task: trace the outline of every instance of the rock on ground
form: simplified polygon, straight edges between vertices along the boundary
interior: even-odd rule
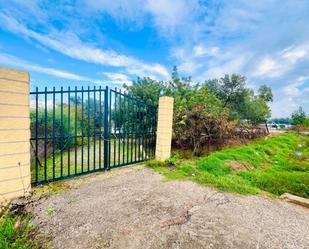
[[[34,215],[32,223],[37,226],[44,232],[50,233],[53,237],[52,244],[54,248],[78,249],[83,248],[92,249],[109,248],[142,249],[151,248],[187,248],[191,249],[206,248],[242,248],[246,249],[255,248],[309,248],[309,210],[289,203],[260,196],[243,196],[215,191],[188,181],[162,181],[164,177],[148,168],[140,166],[119,169],[88,177],[79,189],[72,189],[60,194],[50,196],[46,199],[39,200],[35,205],[27,207]],[[51,208],[55,210],[51,213],[46,211]]]

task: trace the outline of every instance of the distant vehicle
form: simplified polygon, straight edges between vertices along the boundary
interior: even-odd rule
[[[291,126],[290,124],[276,123],[272,123],[268,124],[268,127],[270,127],[270,129],[286,129],[291,127]]]
[[[272,124],[271,127],[273,129],[278,129],[279,128],[277,124]]]

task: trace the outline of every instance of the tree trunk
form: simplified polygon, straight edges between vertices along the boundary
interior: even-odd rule
[[[269,134],[269,129],[268,128],[267,121],[265,121],[266,131],[267,129],[267,134]]]

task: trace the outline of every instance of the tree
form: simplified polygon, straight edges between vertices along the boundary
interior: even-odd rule
[[[143,77],[145,78],[139,78],[135,81],[133,81],[132,85],[128,86],[129,85],[124,84],[124,88],[131,94],[141,99],[148,100],[152,101],[154,103],[158,103],[159,96],[166,92],[167,86],[165,85],[167,84],[162,81],[157,81],[152,79],[148,77]]]
[[[268,132],[268,128],[266,122],[267,124],[267,119],[270,118],[270,109],[264,99],[258,96],[254,96],[252,100],[246,104],[247,108],[246,118],[249,120],[251,124],[256,125],[264,123],[266,124],[267,133]]]
[[[268,102],[272,101],[273,97],[271,90],[268,86],[264,85],[260,87],[258,96],[255,96],[254,91],[246,87],[246,78],[243,76],[235,74],[230,75],[232,76],[226,75],[219,79],[215,79],[206,81],[205,84],[212,94],[213,94],[221,100],[224,108],[227,107],[230,111],[229,120],[237,119],[243,122],[245,121],[255,125],[266,121],[270,116],[270,109],[267,105]]]
[[[266,107],[263,103],[264,107],[265,108],[260,109],[262,110],[264,109],[265,113],[264,115],[265,117],[263,121],[264,121],[266,129],[269,134],[268,124],[267,126],[267,121],[266,117],[269,118],[271,113],[270,110],[267,105],[268,102],[272,102],[273,100],[273,95],[271,89],[271,88],[264,84],[265,85],[261,85],[258,91],[259,97],[261,99],[266,103]]]
[[[272,102],[273,100],[273,95],[271,89],[271,88],[266,85],[261,85],[258,91],[260,97],[266,101],[267,102]]]
[[[232,74],[231,76],[227,74],[226,75],[218,80],[218,79],[209,80],[205,82],[205,85],[210,89],[211,93],[218,97],[222,101],[223,107],[233,106],[237,106],[237,103],[239,100],[243,95],[246,90],[245,87],[246,82],[246,78],[243,76],[236,74]]]
[[[208,144],[208,145],[212,142],[220,143],[233,127],[235,123],[228,121],[228,116],[229,114],[227,108],[223,108],[220,100],[209,92],[206,86],[202,86],[201,88],[193,87],[187,90],[186,94],[176,95],[175,101],[174,124],[174,131],[176,142],[183,147],[184,143],[188,148],[193,149],[194,154],[197,155],[201,154],[203,145]]]
[[[291,116],[291,124],[294,125],[300,125],[305,122],[306,118],[306,114],[302,107],[299,107],[298,110],[294,111]]]

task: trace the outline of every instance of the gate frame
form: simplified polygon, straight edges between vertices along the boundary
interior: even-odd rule
[[[29,94],[35,98],[35,119],[34,135],[29,139],[35,142],[35,173],[35,180],[32,179],[32,185],[36,185],[69,178],[98,171],[102,171],[141,162],[155,157],[157,118],[157,107],[153,104],[117,90],[109,89],[107,85],[105,89],[88,86],[87,89],[74,87],[74,90],[69,87],[65,91],[62,86],[60,90],[47,90],[46,86],[44,91],[37,89]],[[83,159],[84,151],[82,148],[82,171],[77,172],[77,164],[75,159],[75,170],[70,171],[72,163],[74,165],[70,160],[70,152],[74,147],[70,145],[71,139],[76,138],[88,138],[88,145],[87,160],[88,169],[83,170],[84,160]],[[77,94],[81,94],[81,116],[85,112],[88,119],[87,125],[82,124],[82,135],[72,135],[77,128],[76,124],[71,133],[70,122],[71,119],[70,112],[72,105],[70,105],[70,95],[76,98]],[[118,141],[118,160],[116,163],[115,158],[111,165],[111,143],[110,139],[112,131],[112,127],[111,118],[118,119],[122,126],[116,128],[116,123],[114,120],[114,133],[118,130],[117,137],[114,143]],[[59,97],[60,93],[61,125],[61,134],[55,136],[54,132],[55,122],[55,95]],[[103,149],[104,161],[96,167],[95,154],[96,138],[100,138],[100,149],[102,136],[104,147]],[[52,159],[53,160],[52,177],[47,174],[48,169],[47,165],[46,145],[51,140],[53,144]],[[61,160],[60,167],[60,174],[55,175],[56,170],[55,163],[55,149],[53,145],[61,140],[60,156]],[[90,119],[99,118],[103,123],[104,131],[95,132],[89,132],[90,128]],[[48,113],[51,109],[47,104],[49,98],[52,98],[52,126],[53,132],[51,136],[47,131],[47,123]],[[41,163],[39,149],[39,143],[41,140],[44,144],[44,153],[43,157],[44,163]],[[90,150],[90,146],[94,145],[93,159],[93,168],[89,160]],[[134,160],[131,152],[131,159],[128,153],[129,143],[131,141],[131,150],[134,148],[135,153]],[[120,116],[111,116],[113,112],[118,105],[120,105],[117,109]],[[44,129],[43,134],[39,135],[39,126],[41,122]],[[68,153],[68,164],[63,163],[63,157]],[[131,105],[137,117],[130,116]],[[96,111],[98,100],[97,93],[99,93],[99,115]],[[44,115],[40,123],[38,119],[40,112]],[[68,132],[64,132],[64,124],[68,124]],[[90,99],[94,104],[93,110],[90,110]],[[83,132],[86,125],[88,127],[87,135]],[[68,109],[63,113],[64,107],[67,103]],[[68,138],[68,146],[63,145]],[[147,143],[151,141],[148,145],[152,145],[152,148],[147,147]],[[101,96],[104,96],[102,109],[102,103]],[[84,99],[87,104],[84,110]],[[74,158],[78,155],[75,149]],[[43,104],[40,104],[40,99],[43,99]],[[43,170],[38,167],[42,164]],[[67,113],[68,117],[62,117]],[[76,120],[77,111],[74,115]],[[135,126],[133,121],[137,121]],[[90,144],[90,139],[94,139]],[[89,96],[92,92],[94,95]],[[112,98],[114,102],[112,106]],[[130,133],[127,132],[132,129]]]
[[[0,68],[0,132],[3,134],[0,137],[0,146],[10,148],[15,146],[11,154],[3,153],[0,152],[0,171],[7,172],[4,174],[0,174],[0,184],[5,184],[5,187],[0,187],[0,205],[7,200],[19,197],[29,195],[31,188],[30,137],[30,89],[29,84],[30,80],[30,76],[27,72],[1,67]],[[159,117],[157,119],[157,106],[151,112],[157,124],[158,131],[152,131],[156,141],[155,148],[155,155],[157,159],[164,160],[170,156],[170,149],[172,129],[173,103],[173,99],[166,97],[160,97],[158,112]],[[63,177],[59,180],[103,170],[107,170],[111,168],[109,164],[110,160],[110,149],[109,139],[111,134],[110,129],[104,129],[104,154],[109,156],[104,158],[104,167],[89,172],[81,173]],[[103,90],[105,99],[110,101],[105,101],[104,106],[104,127],[110,127],[109,122],[111,114],[109,110],[111,98],[111,92],[116,90],[109,89],[107,85]],[[26,143],[29,149],[26,152],[21,150],[19,145],[20,141]],[[24,111],[22,115],[16,106],[26,107],[29,111]],[[121,165],[111,167],[113,168],[128,165],[127,163]],[[9,121],[14,117],[14,122]],[[23,135],[19,134],[22,130]],[[28,96],[24,98],[19,96]],[[130,102],[135,102],[135,99]],[[161,155],[164,151],[164,156]],[[125,94],[120,92],[121,95]],[[23,186],[21,189],[20,184]],[[130,98],[133,96],[127,96]],[[137,161],[133,163],[141,162]]]

